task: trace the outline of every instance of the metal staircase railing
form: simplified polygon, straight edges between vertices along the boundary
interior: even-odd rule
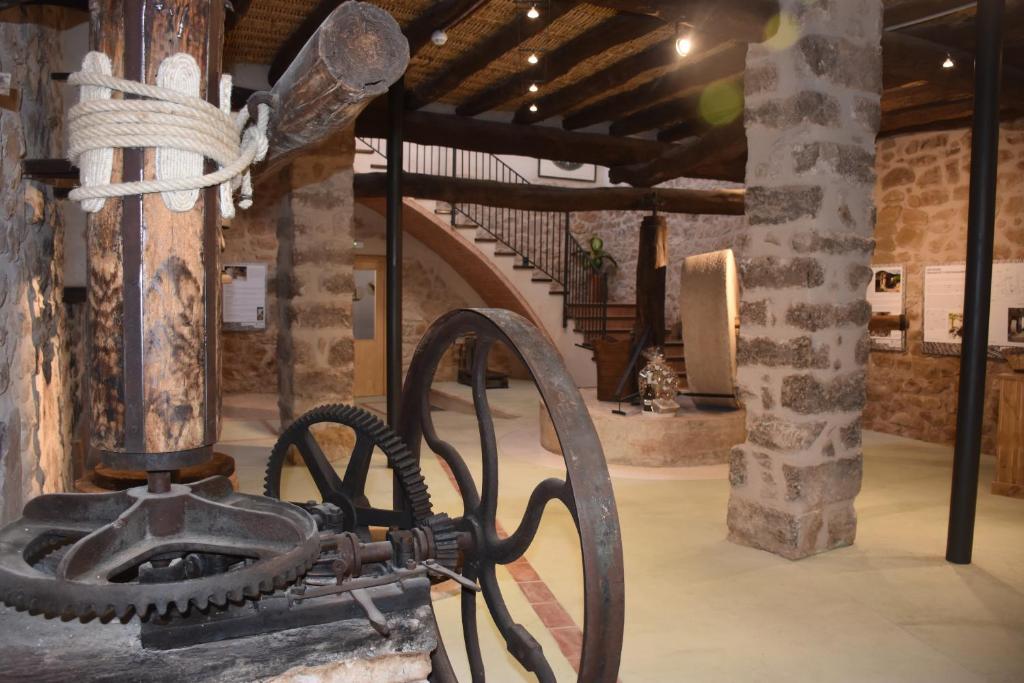
[[[451,225],[475,227],[491,237],[518,257],[522,266],[532,268],[551,279],[563,291],[563,328],[573,321],[574,329],[582,333],[587,343],[607,333],[607,275],[595,273],[590,267],[589,254],[572,233],[570,212],[539,211],[457,203],[451,205]],[[531,184],[525,177],[495,155],[449,147],[405,142],[404,151],[404,172],[515,184]],[[379,138],[359,138],[365,145],[381,156],[386,157],[386,141]]]

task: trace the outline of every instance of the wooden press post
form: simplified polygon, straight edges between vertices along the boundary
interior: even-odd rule
[[[108,199],[101,211],[89,215],[88,226],[90,408],[92,420],[91,442],[105,464],[116,469],[167,471],[201,463],[211,456],[218,429],[217,355],[219,276],[218,200],[216,187],[202,191],[193,209],[172,213],[159,194]],[[225,6],[218,0],[91,0],[91,48],[111,57],[113,76],[155,84],[158,68],[165,58],[180,52],[193,56],[201,69],[200,96],[218,105]],[[155,149],[114,150],[112,182],[154,178]]]
[[[634,340],[639,340],[646,334],[645,347],[663,346],[665,339],[665,310],[667,259],[667,224],[663,217],[654,214],[643,218],[640,228],[636,278],[636,305],[637,315],[633,335]]]

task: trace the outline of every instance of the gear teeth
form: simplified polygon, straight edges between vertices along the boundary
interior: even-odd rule
[[[401,436],[373,415],[358,407],[342,404],[325,404],[312,409],[295,420],[282,433],[272,450],[265,470],[264,485],[265,496],[280,498],[281,473],[287,453],[299,436],[318,423],[334,423],[344,425],[369,438],[374,445],[385,454],[389,465],[395,472],[403,494],[413,515],[414,526],[424,526],[433,512],[429,491],[418,462]],[[360,526],[358,518],[355,526]]]
[[[207,610],[210,604],[210,600],[208,596],[202,596],[191,600],[192,603],[198,610],[203,611]]]

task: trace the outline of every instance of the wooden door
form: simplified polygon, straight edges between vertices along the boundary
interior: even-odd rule
[[[359,397],[385,395],[385,258],[381,256],[356,256],[354,263],[355,290],[353,298],[354,376],[354,395]]]

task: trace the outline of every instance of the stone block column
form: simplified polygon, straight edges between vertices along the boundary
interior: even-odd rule
[[[304,155],[292,164],[290,175],[291,192],[279,202],[277,280],[279,328],[278,339],[279,406],[283,425],[310,409],[325,403],[352,403],[354,350],[352,333],[353,253],[353,214],[352,159],[353,139],[350,134],[347,139],[334,139],[316,153]]]
[[[738,346],[738,385],[747,409],[747,441],[733,451],[730,470],[729,539],[795,559],[853,543],[856,531],[854,500],[861,487],[861,415],[865,400],[865,368],[870,350],[866,327],[871,311],[863,296],[869,280],[875,210],[873,201],[875,140],[880,120],[882,0],[782,0],[780,27],[773,40],[750,46],[747,58],[745,115],[749,149],[746,175],[748,232],[736,247],[741,284],[741,325]]]

